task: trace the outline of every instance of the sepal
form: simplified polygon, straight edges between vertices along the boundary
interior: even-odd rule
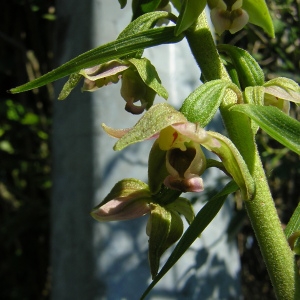
[[[146,232],[149,237],[149,261],[152,278],[154,278],[158,272],[159,267],[160,259],[163,253],[173,244],[180,238],[183,232],[183,223],[179,215],[176,211],[170,210],[157,204],[152,204],[151,210],[151,214],[147,224]]]
[[[290,79],[283,77],[279,77],[269,81],[264,84],[265,90],[265,96],[264,105],[270,105],[274,106],[278,108],[287,114],[289,114],[289,109],[290,105],[289,102],[293,102],[299,105],[300,101],[300,88],[298,84],[294,81]]]
[[[166,151],[160,149],[158,140],[156,140],[153,145],[150,152],[149,156],[148,165],[148,182],[149,188],[152,193],[153,194],[157,194],[159,191],[165,179],[169,174],[166,167]]]
[[[139,180],[130,178],[119,181],[101,203],[92,210],[91,216],[98,221],[110,221],[127,220],[135,218],[142,216],[146,214],[150,211],[149,203],[151,202],[151,195],[147,185]]]
[[[204,143],[202,144],[204,147],[218,155],[222,162],[226,170],[232,177],[239,187],[241,191],[242,196],[244,200],[250,200],[254,197],[255,193],[255,185],[253,179],[243,158],[233,143],[229,139],[222,135],[216,132],[208,131],[208,134],[219,142],[219,146],[215,146],[211,143]]]
[[[193,207],[190,201],[190,200],[187,199],[183,197],[179,197],[174,201],[166,206],[166,209],[177,211],[179,214],[183,215],[188,223],[189,224],[191,224],[194,219],[195,215]]]

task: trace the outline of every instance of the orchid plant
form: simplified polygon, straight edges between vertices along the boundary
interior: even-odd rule
[[[300,252],[298,238],[300,234],[300,205],[295,211],[284,231],[275,208],[255,140],[255,136],[259,127],[290,150],[300,154],[300,123],[288,115],[290,102],[300,103],[300,87],[292,79],[280,77],[265,82],[263,71],[253,57],[245,50],[226,44],[216,46],[213,37],[215,33],[220,35],[227,30],[234,33],[242,29],[249,22],[259,27],[270,37],[274,36],[273,24],[265,0],[133,0],[133,20],[120,34],[116,40],[82,54],[52,71],[30,82],[10,90],[13,94],[36,88],[66,76],[70,76],[59,96],[60,101],[65,99],[79,82],[83,81],[82,91],[92,92],[97,89],[121,81],[121,95],[125,102],[125,109],[130,113],[143,115],[132,129],[115,129],[103,124],[104,132],[117,139],[114,150],[118,152],[134,143],[154,139],[149,155],[148,180],[147,184],[135,178],[126,178],[117,183],[99,205],[92,210],[91,216],[99,221],[127,220],[149,214],[146,232],[149,237],[149,263],[153,281],[142,296],[143,299],[154,286],[178,260],[212,220],[224,203],[228,195],[239,191],[254,230],[276,294],[278,299],[300,299],[300,279],[294,256]],[[154,66],[143,55],[144,49],[167,43],[178,43],[185,38],[202,73],[200,86],[183,100],[181,108],[177,110],[167,103],[153,104],[157,94],[167,100],[168,92],[163,86]],[[210,167],[220,168],[231,181],[218,193],[195,215],[191,202],[180,195],[184,192],[201,192],[206,187],[201,176]],[[214,116],[218,109],[227,131],[227,136],[205,129]],[[166,249],[178,242],[164,266],[160,270],[160,259]],[[220,160],[207,159],[201,148],[215,153]],[[209,7],[213,30],[208,26],[205,7]],[[189,227],[184,233],[181,215],[187,220]],[[118,0],[122,9],[127,5],[127,0]]]

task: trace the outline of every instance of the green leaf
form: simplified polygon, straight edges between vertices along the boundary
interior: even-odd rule
[[[221,103],[224,98],[227,89],[230,88],[234,90],[241,100],[242,96],[241,93],[236,85],[229,81],[218,79],[220,80],[213,80],[203,84],[190,94],[185,100],[180,110],[187,118],[190,122],[199,123],[200,127],[205,127],[211,120],[215,114]]]
[[[175,35],[178,35],[189,28],[197,19],[204,9],[206,5],[206,0],[184,0],[181,7],[180,14],[179,14],[177,22],[176,21]]]
[[[133,18],[132,19],[134,20],[143,15],[147,13],[152,12],[167,5],[168,4],[168,0],[133,0],[132,3]]]
[[[138,33],[145,31],[151,28],[155,25],[158,20],[166,18],[168,18],[173,15],[169,13],[164,11],[158,11],[154,12],[150,12],[142,15],[138,18],[130,23],[129,24],[119,35],[118,38],[119,39],[131,36]]]
[[[117,39],[125,38],[137,33],[148,30],[148,29],[153,28],[160,19],[168,19],[171,15],[173,18],[173,15],[167,12],[163,11],[154,11],[156,12],[143,13],[137,18],[131,22],[129,24],[119,35]],[[132,57],[141,58],[144,50],[145,49],[141,49],[133,53],[120,58],[125,59],[127,59]]]
[[[122,136],[114,146],[114,150],[118,151],[123,149],[131,144],[138,142],[143,141],[152,137],[166,127],[173,124],[186,122],[186,118],[179,112],[167,103],[158,103],[160,104],[153,105],[141,118],[132,129]],[[152,121],[155,120],[155,122]]]
[[[294,252],[295,254],[300,255],[300,238],[299,240],[300,234],[300,203],[298,203],[298,205],[288,223],[284,231],[286,237],[291,248]]]
[[[145,1],[142,1],[146,3],[143,3],[142,2],[141,7],[144,13],[151,12],[157,9],[160,4],[161,0],[146,0],[146,2]]]
[[[300,230],[300,203],[298,203],[298,205],[288,223],[285,229],[284,230],[285,235],[287,239],[295,232]]]
[[[265,88],[261,86],[249,86],[251,87],[246,87],[244,94],[244,102],[247,104],[264,105],[264,94]],[[251,125],[252,131],[254,135],[256,134],[259,128],[259,127],[256,123],[251,120]]]
[[[230,110],[240,112],[245,114],[257,123],[263,130],[280,143],[300,155],[300,123],[294,119],[288,116],[277,108],[270,106],[260,106],[248,104],[242,104],[240,105],[236,105],[230,108]]]
[[[274,28],[273,22],[271,17],[267,6],[265,0],[243,0],[243,3],[242,8],[248,13],[249,17],[249,22],[258,26],[262,28],[269,36],[273,38],[275,37]]]
[[[129,62],[134,65],[139,74],[141,78],[147,86],[154,90],[157,94],[166,99],[168,98],[168,93],[166,89],[161,85],[161,81],[159,77],[155,68],[148,59],[144,58],[139,59],[133,58],[128,60],[130,61]]]
[[[220,52],[224,52],[230,57],[231,61],[235,68],[237,72],[241,88],[244,90],[247,86],[260,86],[264,84],[264,74],[262,70],[256,61],[248,52],[243,49],[230,45],[221,44],[217,47]]]
[[[64,100],[71,92],[77,85],[83,77],[81,74],[75,73],[73,74],[71,74],[68,80],[64,85],[61,92],[60,93],[58,97],[58,100]]]
[[[185,232],[173,251],[169,258],[161,270],[143,294],[140,300],[145,299],[146,296],[159,281],[174,265],[179,259],[188,249],[191,245],[198,237],[204,230],[213,219],[219,211],[223,205],[228,195],[238,190],[238,186],[232,180],[222,190],[206,203],[204,207],[200,210],[191,224]]]
[[[133,35],[129,37],[119,39],[88,51],[80,55],[59,67],[40,77],[30,82],[10,90],[11,93],[18,93],[34,89],[74,73],[78,72],[82,69],[91,67],[129,54],[136,53],[136,51],[162,44],[178,42],[183,38],[181,37],[174,37],[174,26],[170,26],[172,27],[156,28],[147,30]]]

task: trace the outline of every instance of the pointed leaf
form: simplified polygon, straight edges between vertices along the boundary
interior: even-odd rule
[[[144,299],[147,295],[158,282],[173,266],[179,259],[188,249],[191,245],[198,237],[213,219],[219,211],[223,205],[228,195],[238,190],[238,186],[232,181],[225,186],[222,190],[206,203],[204,207],[199,211],[194,220],[189,227],[185,232],[173,251],[169,258],[163,267],[143,294],[140,300]]]
[[[206,5],[206,0],[184,0],[181,7],[180,14],[179,14],[177,22],[176,21],[175,35],[179,35],[180,34],[191,26],[197,19],[204,9]]]
[[[244,90],[247,86],[260,86],[264,84],[264,74],[262,70],[256,61],[248,52],[243,49],[231,45],[223,44],[218,46],[218,50],[221,52],[225,52],[230,58],[232,63],[234,66],[237,72],[241,88]]]
[[[243,104],[241,105],[236,105],[231,108],[231,110],[240,112],[245,114],[253,120],[267,133],[283,145],[300,155],[300,122],[288,116],[276,107],[268,106],[260,106],[248,104]]]
[[[288,238],[295,232],[300,230],[300,203],[298,203],[298,205],[288,223],[285,229],[284,228],[284,232],[287,238]]]
[[[243,0],[243,9],[248,12],[249,18],[249,22],[256,25],[260,27],[271,37],[275,37],[274,30],[274,25],[267,6],[265,0]]]
[[[64,100],[76,86],[83,77],[81,74],[75,73],[73,74],[71,74],[68,80],[64,85],[61,92],[60,93],[58,97],[58,100]]]
[[[232,89],[237,95],[241,101],[242,96],[240,91],[236,85],[229,81],[223,80],[213,80],[203,84],[190,94],[185,100],[180,110],[187,118],[191,122],[197,123],[204,128],[212,119],[220,105],[228,88]]]
[[[78,72],[82,69],[87,68],[130,54],[134,53],[138,50],[155,46],[162,44],[177,42],[183,38],[181,37],[174,37],[174,27],[156,28],[132,35],[132,36],[119,39],[88,51],[80,55],[66,63],[44,75],[30,82],[10,90],[11,93],[17,93],[27,91],[44,85],[74,73]]]
[[[138,18],[133,21],[119,34],[118,39],[124,38],[133,35],[147,30],[151,28],[153,28],[157,21],[161,19],[167,18],[171,15],[167,12],[163,11],[158,11],[154,12],[150,12],[142,15]]]

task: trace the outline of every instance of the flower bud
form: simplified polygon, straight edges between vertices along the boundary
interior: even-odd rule
[[[91,213],[92,217],[98,221],[110,221],[127,220],[135,218],[142,216],[146,214],[150,211],[149,203],[151,202],[151,195],[146,184],[136,179],[124,179],[116,184],[111,191],[107,196],[98,206],[93,209]]]

